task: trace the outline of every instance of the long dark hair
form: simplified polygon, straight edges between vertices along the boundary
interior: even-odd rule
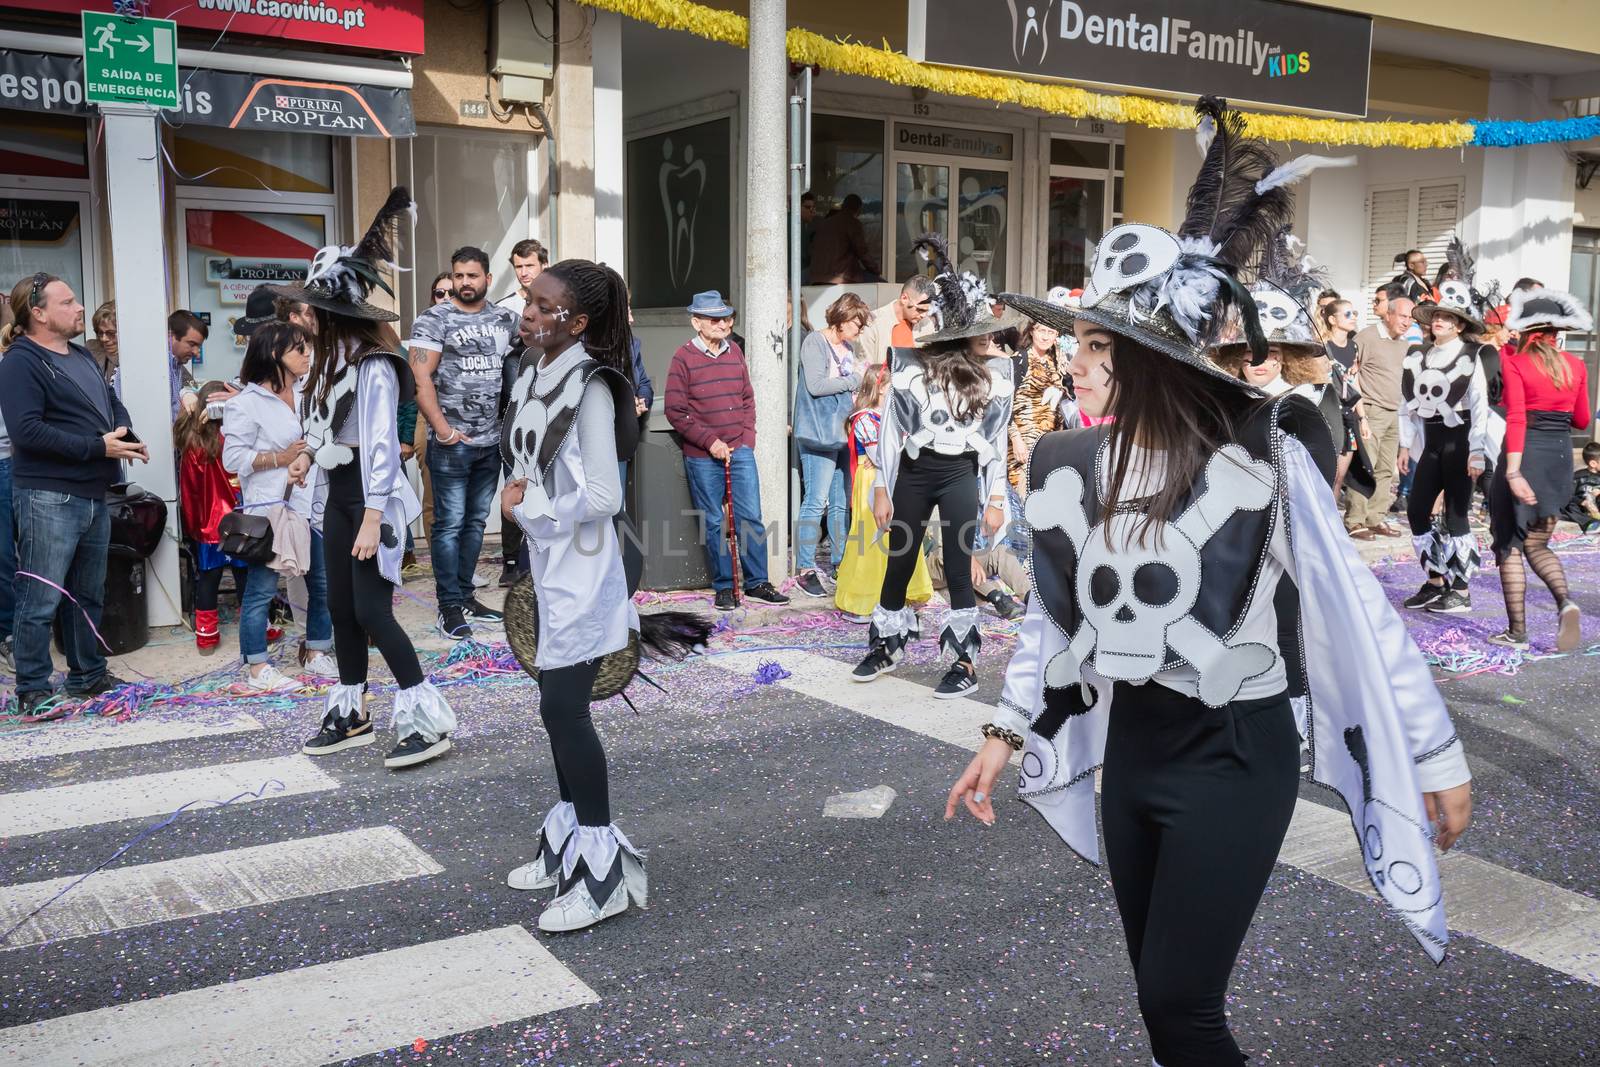
[[[1107,413],[1112,416],[1108,446],[1108,483],[1100,506],[1103,516],[1125,507],[1135,507],[1144,514],[1135,529],[1140,547],[1153,530],[1159,544],[1161,526],[1173,519],[1201,476],[1208,461],[1217,450],[1237,439],[1239,428],[1260,402],[1243,390],[1211,374],[1119,334],[1114,336],[1111,401]],[[1164,454],[1165,482],[1152,495],[1127,498],[1129,469],[1135,446]],[[1109,547],[1110,526],[1105,527]]]
[[[271,322],[258,326],[252,334],[239,371],[239,380],[245,384],[263,384],[275,392],[282,390],[290,381],[290,373],[284,362],[284,354],[298,347],[308,347],[312,341],[303,329],[295,324],[283,322]]]
[[[543,272],[552,276],[563,285],[576,310],[588,316],[589,322],[580,339],[588,354],[602,364],[622,374],[628,382],[633,383],[632,350],[632,335],[628,320],[628,291],[625,282],[617,272],[604,264],[580,259],[566,259],[549,267]]]
[[[926,370],[926,379],[930,388],[942,391],[948,396],[952,415],[959,421],[978,417],[987,405],[990,393],[991,381],[984,357],[973,354],[969,346],[970,339],[957,339],[927,345],[921,354]]]
[[[338,371],[341,352],[352,367],[374,351],[387,351],[389,346],[380,322],[332,313],[322,308],[314,308],[318,329],[313,341],[313,358],[302,401],[304,414],[313,403],[321,403],[326,400]]]

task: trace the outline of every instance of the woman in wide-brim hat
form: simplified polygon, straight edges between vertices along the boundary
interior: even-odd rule
[[[1241,120],[1209,98],[1200,103],[1206,156],[1179,236],[1135,223],[1110,230],[1096,250],[1094,273],[1079,310],[1005,294],[1006,305],[1074,332],[1079,346],[1069,367],[1085,414],[1115,416],[1106,424],[1044,436],[1030,459],[1025,517],[1032,531],[1032,595],[986,742],[952,788],[947,805],[992,823],[994,783],[1020,749],[1021,794],[1080,855],[1098,857],[1095,783],[1100,782],[1107,859],[1155,1060],[1167,1064],[1242,1065],[1224,1010],[1228,978],[1297,803],[1300,729],[1308,731],[1310,774],[1343,795],[1372,883],[1437,960],[1447,936],[1429,827],[1437,810],[1446,847],[1466,824],[1470,796],[1462,751],[1424,661],[1346,537],[1319,463],[1297,434],[1327,439],[1320,417],[1301,396],[1267,399],[1205,357],[1234,313],[1240,316],[1253,361],[1267,354],[1255,304],[1234,277],[1239,264],[1255,263],[1261,237],[1286,225],[1293,208],[1282,186],[1313,165],[1300,159],[1278,168],[1263,144],[1244,139]],[[1311,713],[1296,720],[1272,594],[1284,575],[1299,584]]]
[[[996,317],[982,281],[959,273],[950,261],[943,237],[928,233],[915,242],[918,252],[932,260],[940,325],[914,348],[889,350],[890,381],[884,395],[872,509],[879,535],[887,543],[888,561],[869,633],[869,649],[852,674],[856,681],[869,682],[898,665],[910,640],[921,634],[916,612],[905,599],[934,508],[946,526],[941,539],[950,610],[940,633],[940,646],[951,662],[933,695],[948,700],[977,688],[976,657],[980,647],[979,616],[971,563],[979,527],[990,538],[1005,522],[1007,441],[1012,399],[1011,358],[994,345],[994,336],[1022,321],[1011,311]]]
[[[375,735],[366,705],[369,637],[396,678],[393,720],[397,742],[385,758],[386,767],[402,768],[434,759],[449,750],[457,718],[441,692],[425,676],[410,638],[394,618],[391,599],[400,585],[405,529],[421,512],[421,504],[403,471],[397,417],[399,405],[411,397],[412,379],[404,359],[390,347],[392,332],[380,325],[398,317],[366,299],[374,286],[388,289],[379,272],[394,268],[391,240],[401,217],[415,210],[406,189],[396,188],[357,246],[320,249],[303,284],[271,287],[275,293],[315,308],[314,354],[303,393],[301,413],[307,449],[289,470],[298,479],[317,474],[312,521],[321,531],[339,682],[329,692],[320,729],[302,748],[309,755],[326,755],[369,744]]]
[[[1591,332],[1594,320],[1571,294],[1541,288],[1513,292],[1507,326],[1518,334],[1517,347],[1502,355],[1501,368],[1506,425],[1503,449],[1488,491],[1491,534],[1507,615],[1507,630],[1489,640],[1523,650],[1529,647],[1526,629],[1526,568],[1530,566],[1554,597],[1558,616],[1556,651],[1569,652],[1581,645],[1581,612],[1571,597],[1561,560],[1549,547],[1549,540],[1572,492],[1572,432],[1588,428],[1592,415],[1585,363],[1558,346],[1561,332]]]

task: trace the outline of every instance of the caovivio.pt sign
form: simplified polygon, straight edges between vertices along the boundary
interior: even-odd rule
[[[149,0],[145,16],[172,19],[182,28],[224,33],[231,39],[253,36],[315,42],[346,48],[415,54],[424,52],[423,0]],[[36,13],[47,11],[76,15],[81,11],[114,12],[116,0],[0,0],[0,6],[20,8]]]
[[[1196,95],[1213,94],[1234,100],[1343,115],[1365,116],[1373,29],[1369,17],[1266,0],[1197,3],[1192,0],[909,0],[908,50],[914,58],[943,65],[989,70],[1036,78]]]

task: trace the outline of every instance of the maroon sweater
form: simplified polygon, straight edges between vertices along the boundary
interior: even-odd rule
[[[664,405],[667,420],[681,436],[683,453],[688,457],[707,458],[710,444],[720,439],[733,448],[755,446],[755,417],[753,387],[742,351],[730,341],[720,356],[712,358],[690,340],[674,353],[667,378]]]

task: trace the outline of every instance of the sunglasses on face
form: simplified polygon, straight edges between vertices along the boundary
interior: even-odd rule
[[[1346,311],[1337,313],[1340,318],[1355,318],[1357,313],[1352,310],[1346,310]]]
[[[432,295],[434,300],[441,300],[450,297],[450,291],[446,289],[434,289]]]

